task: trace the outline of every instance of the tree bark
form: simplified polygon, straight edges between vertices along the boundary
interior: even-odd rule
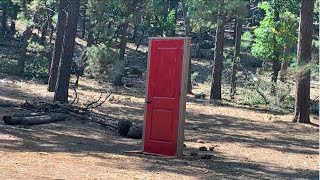
[[[189,37],[190,35],[191,30],[189,16],[188,18],[186,4],[185,0],[182,0],[182,9],[185,22],[185,33],[186,37]],[[188,94],[192,94],[192,90],[191,73],[191,55],[189,58],[189,66],[188,79],[187,92]]]
[[[242,25],[242,21],[240,18],[236,18],[235,21],[235,52],[232,65],[232,71],[231,82],[230,97],[231,99],[235,99],[234,98],[236,91],[236,82],[237,64],[238,63],[237,59],[240,58],[240,51],[241,43]]]
[[[302,70],[297,74],[296,87],[296,91],[295,95],[296,99],[295,104],[295,112],[293,121],[303,123],[310,123],[309,113],[310,105],[310,73],[311,73],[310,69],[301,67],[305,65],[310,62],[311,58],[312,42],[312,36],[313,18],[314,0],[302,0],[301,3],[300,19],[299,28],[298,46],[297,55],[297,62]]]
[[[210,99],[219,100],[221,100],[221,83],[222,69],[223,63],[222,65],[223,57],[224,35],[224,27],[226,15],[226,13],[224,5],[224,0],[220,0],[218,16],[218,25],[216,31],[215,49],[214,58],[212,78],[211,88],[210,95]]]
[[[45,115],[35,116],[32,115],[28,117],[14,116],[3,116],[3,120],[6,125],[35,125],[46,124],[64,120],[67,118],[67,115],[63,114],[49,114]]]
[[[51,17],[48,17],[48,18],[41,28],[41,44],[44,45],[45,45],[46,41],[47,31],[49,24],[49,18]]]
[[[126,47],[127,39],[128,30],[129,24],[126,16],[126,19],[124,23],[122,25],[121,39],[119,47],[120,49],[120,60],[124,60]]]
[[[23,40],[20,53],[20,57],[18,61],[18,65],[19,73],[22,74],[24,73],[25,62],[26,60],[26,56],[28,44],[28,40],[31,38],[32,34],[32,29],[34,28],[30,27],[27,27],[27,28],[23,34]]]
[[[272,79],[271,79],[273,83],[277,83],[278,76],[279,72],[281,69],[281,61],[280,63],[279,57],[274,57],[276,58],[272,60],[272,72],[273,70],[272,75]]]
[[[48,91],[50,92],[54,92],[57,80],[59,64],[62,51],[64,37],[66,25],[67,14],[66,10],[67,11],[68,0],[60,0],[59,3],[59,10],[57,26],[56,40],[55,41],[53,54],[51,62],[50,73],[48,87]]]
[[[273,57],[272,62],[272,68],[273,72],[272,75],[272,79],[271,79],[273,83],[277,83],[278,76],[279,72],[281,69],[281,63],[279,59],[280,55],[280,47],[278,47],[275,33],[273,36],[274,59]],[[274,19],[275,27],[274,27],[277,32],[279,31],[279,24],[278,26],[280,19],[280,7],[279,0],[274,0],[274,14],[275,12]],[[272,92],[274,93],[275,92],[275,88],[272,88]]]
[[[67,103],[68,101],[68,93],[70,77],[71,67],[74,49],[75,45],[75,41],[77,30],[77,25],[79,13],[80,4],[80,0],[71,0],[73,1],[69,1],[68,11],[68,15],[66,29],[64,37],[63,47],[63,51],[61,57],[61,59],[59,65],[57,82],[55,90],[54,100],[59,102],[62,103]]]

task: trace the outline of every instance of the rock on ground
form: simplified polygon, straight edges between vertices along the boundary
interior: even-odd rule
[[[130,128],[128,133],[127,136],[129,138],[138,139],[142,139],[143,127],[143,125],[141,124],[133,124]]]
[[[131,126],[132,126],[132,122],[128,121],[129,120],[125,120],[123,121],[119,121],[118,124],[118,132],[121,136],[126,137],[128,133]]]

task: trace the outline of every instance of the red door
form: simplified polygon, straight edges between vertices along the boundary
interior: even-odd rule
[[[161,40],[153,39],[151,42],[151,48],[149,64],[149,71],[147,95],[146,115],[144,143],[144,152],[172,156],[176,156],[179,118],[179,106],[182,72],[183,50],[184,40]]]

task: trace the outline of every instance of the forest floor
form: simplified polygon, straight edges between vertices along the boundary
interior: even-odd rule
[[[275,114],[243,106],[230,105],[214,105],[205,100],[195,100],[193,96],[188,96],[186,115],[185,136],[186,152],[195,152],[201,146],[214,146],[212,159],[202,159],[198,157],[186,157],[179,159],[124,153],[124,151],[141,149],[142,141],[120,137],[116,132],[89,121],[79,121],[72,119],[60,122],[29,127],[9,126],[0,121],[0,179],[242,179],[319,179],[319,121],[317,116],[310,116],[314,125],[292,123],[292,114],[287,115]],[[114,120],[129,120],[142,123],[144,112],[144,81],[136,80],[134,87],[129,89],[113,87],[107,84],[102,84],[81,78],[78,93],[80,99],[79,104],[98,98],[101,91],[106,92],[113,91],[113,101],[108,101],[95,111]],[[9,101],[22,102],[29,100],[48,101],[52,100],[53,94],[46,91],[46,85],[40,82],[23,80],[21,78],[0,74],[0,99]],[[23,111],[17,108],[8,107],[0,109],[0,116]],[[319,93],[318,89],[313,89],[312,92]],[[199,143],[200,139],[205,143]]]

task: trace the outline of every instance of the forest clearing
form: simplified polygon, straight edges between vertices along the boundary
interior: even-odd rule
[[[0,137],[0,179],[206,179],[319,179],[319,22],[320,0],[301,1],[295,0],[222,0],[212,1],[190,0],[118,0],[114,1],[76,0],[2,0],[0,4]]]
[[[270,179],[318,179],[318,127],[302,124],[298,125],[292,122],[292,115],[276,115],[244,107],[222,106],[215,106],[205,102],[196,102],[189,101],[187,105],[186,126],[186,151],[202,153],[197,150],[202,146],[214,146],[212,159],[208,160],[197,157],[188,157],[181,159],[171,159],[160,157],[127,154],[122,151],[141,149],[141,140],[137,140],[120,137],[118,133],[96,123],[71,119],[53,124],[27,127],[18,127],[6,126],[1,122],[0,148],[1,169],[0,178],[5,180],[8,176],[17,179],[213,179]],[[114,94],[116,100],[107,102],[96,111],[114,119],[120,119],[136,121],[142,121],[144,110],[144,94],[139,92],[143,92],[143,86],[130,90],[125,90],[118,94]],[[1,98],[9,100],[15,100],[22,103],[25,99],[36,99],[42,101],[46,101],[52,98],[52,94],[47,92],[46,85],[33,82],[21,82],[17,79],[9,79],[0,76],[9,83],[1,87]],[[87,85],[80,92],[83,99],[87,98],[98,97],[100,92],[91,91],[100,87],[89,81],[82,82]],[[1,108],[0,116],[21,111],[13,108]],[[318,116],[312,116],[312,122],[318,123]],[[203,140],[205,143],[198,143],[197,140]]]

